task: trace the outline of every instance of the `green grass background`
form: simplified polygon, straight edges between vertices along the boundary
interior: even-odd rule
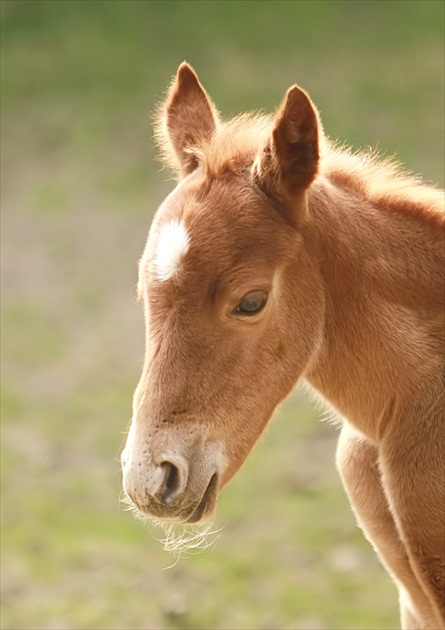
[[[355,146],[378,146],[430,180],[443,185],[444,4],[440,1],[131,1],[2,1],[2,22],[2,628],[169,629],[377,629],[398,627],[397,594],[354,522],[334,467],[336,431],[322,422],[300,391],[287,400],[241,471],[222,493],[216,527],[224,527],[214,547],[164,570],[175,560],[163,551],[149,529],[132,518],[119,504],[120,478],[118,458],[131,412],[131,395],[140,373],[144,350],[143,315],[134,298],[136,268],[153,212],[172,184],[153,159],[149,115],[182,59],[188,59],[225,115],[256,108],[273,109],[295,81],[308,90],[320,110],[328,134]]]

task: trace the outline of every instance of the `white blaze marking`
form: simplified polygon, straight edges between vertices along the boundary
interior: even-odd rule
[[[179,271],[183,257],[188,250],[190,238],[187,230],[183,222],[179,220],[172,220],[162,226],[159,233],[155,251],[154,268],[158,280],[163,281],[167,280],[175,276]]]

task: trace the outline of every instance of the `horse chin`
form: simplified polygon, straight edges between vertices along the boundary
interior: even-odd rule
[[[211,479],[202,497],[197,504],[173,515],[164,516],[151,513],[136,508],[138,515],[142,520],[150,522],[164,530],[164,535],[158,538],[165,551],[170,552],[179,558],[182,553],[188,553],[192,550],[202,550],[208,548],[217,539],[220,530],[213,530],[213,523],[216,511],[218,492],[218,479],[216,473]]]

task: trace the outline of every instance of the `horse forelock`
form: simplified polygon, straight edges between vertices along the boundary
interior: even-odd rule
[[[239,166],[253,162],[258,151],[267,141],[272,129],[273,116],[256,113],[245,113],[227,121],[219,121],[214,133],[210,139],[203,137],[187,150],[196,157],[199,164],[208,177],[217,177],[228,170],[237,170]],[[162,109],[158,114],[155,123],[155,140],[159,150],[159,156],[164,165],[176,172],[180,171],[177,157],[173,148],[165,122],[165,115]]]

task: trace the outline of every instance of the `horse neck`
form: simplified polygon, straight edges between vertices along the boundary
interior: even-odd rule
[[[344,416],[371,439],[378,440],[380,432],[395,408],[437,370],[443,342],[443,316],[441,310],[443,287],[440,282],[441,241],[438,230],[417,216],[387,207],[378,207],[357,192],[340,188],[321,178],[311,189],[308,200],[309,215],[305,235],[310,254],[318,264],[323,283],[326,303],[323,341],[319,353],[305,376],[307,381]]]

